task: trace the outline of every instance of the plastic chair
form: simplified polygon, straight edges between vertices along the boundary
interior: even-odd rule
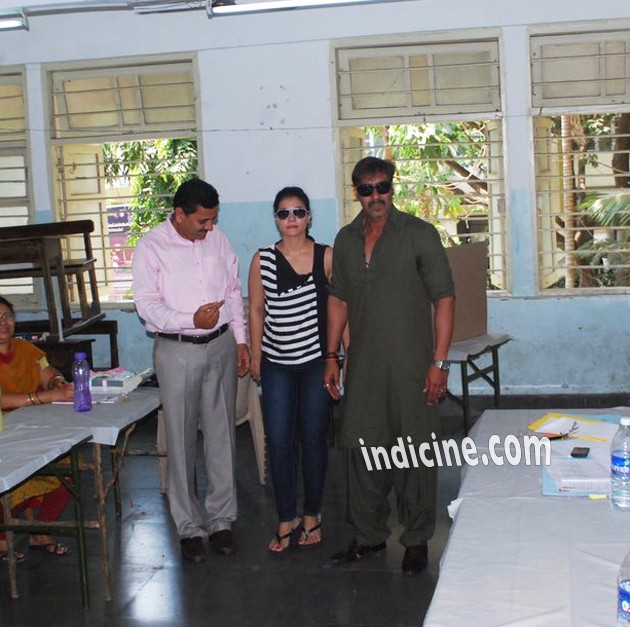
[[[264,427],[258,387],[249,374],[238,379],[236,406],[236,426],[249,422],[253,440],[260,485],[266,485],[266,451]],[[167,450],[166,433],[161,408],[158,413],[156,452],[159,457],[160,490],[162,494],[166,494],[167,458],[168,454]]]

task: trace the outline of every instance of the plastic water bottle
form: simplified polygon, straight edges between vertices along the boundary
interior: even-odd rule
[[[630,626],[630,551],[622,563],[619,572],[617,581],[618,585],[618,599],[617,622],[617,627]]]
[[[74,356],[74,362],[72,368],[72,375],[74,387],[74,398],[73,405],[75,411],[80,412],[89,411],[92,407],[92,401],[90,389],[90,369],[87,360],[87,353],[77,352]]]
[[[630,511],[630,417],[623,416],[620,421],[620,426],[613,439],[611,445],[611,489],[610,496],[612,507],[617,510]]]

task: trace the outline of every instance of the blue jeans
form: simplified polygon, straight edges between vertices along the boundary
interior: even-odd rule
[[[263,358],[261,365],[262,404],[271,474],[275,492],[279,521],[284,522],[293,520],[297,514],[295,444],[296,429],[301,447],[304,490],[304,515],[316,516],[320,513],[328,458],[327,434],[331,405],[331,400],[322,383],[324,363],[321,358],[299,365],[280,365]]]

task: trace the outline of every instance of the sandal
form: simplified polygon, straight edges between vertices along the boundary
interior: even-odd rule
[[[20,563],[24,561],[25,561],[26,557],[25,554],[19,551],[14,551],[15,561],[16,563]],[[4,562],[9,562],[9,559],[8,552],[4,551],[5,552],[0,552],[0,560]]]
[[[294,533],[300,528],[301,518],[295,518],[292,524],[293,524],[292,528],[286,533],[281,536],[277,531],[273,539],[276,541],[276,548],[272,548],[271,543],[268,548],[270,552],[275,553],[281,553],[285,551],[290,548],[291,544],[291,540]],[[288,540],[286,545],[282,543],[286,540]]]
[[[318,539],[311,540],[310,535],[317,531],[321,529],[321,522],[318,522],[316,525],[308,529],[304,527],[302,527],[298,543],[301,548],[308,547],[316,546],[322,543],[323,539],[322,540],[321,532]]]
[[[58,557],[62,557],[67,555],[71,553],[71,549],[66,545],[60,542],[50,542],[52,543],[40,544],[28,544],[30,550],[41,551],[54,556]]]

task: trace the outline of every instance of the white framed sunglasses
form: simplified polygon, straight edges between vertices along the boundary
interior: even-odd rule
[[[302,219],[306,218],[309,212],[305,207],[293,207],[291,208],[279,209],[274,213],[274,217],[278,220],[284,221],[284,220],[288,219],[291,214],[297,219]]]

